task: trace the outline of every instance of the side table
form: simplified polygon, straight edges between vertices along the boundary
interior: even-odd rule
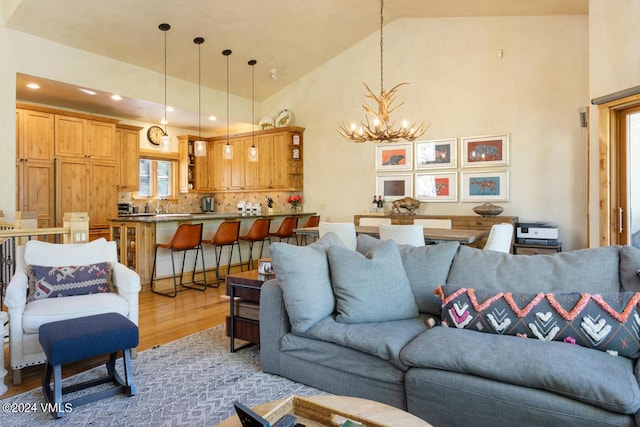
[[[560,242],[555,245],[539,245],[533,244],[513,243],[513,253],[517,255],[551,255],[562,251],[562,243]]]
[[[275,277],[259,274],[257,269],[249,271],[231,274],[226,276],[227,293],[230,299],[230,314],[227,318],[227,334],[230,338],[230,351],[234,352],[247,346],[253,344],[260,344],[260,339],[259,322],[258,317],[259,311],[260,291],[263,283]],[[253,314],[253,318],[243,317],[243,313],[236,313],[236,304],[248,303],[254,307]],[[237,348],[235,346],[235,339],[240,339],[249,343]],[[237,302],[235,298],[239,298]]]

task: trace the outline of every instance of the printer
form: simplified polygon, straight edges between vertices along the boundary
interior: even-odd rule
[[[538,221],[536,222],[523,222],[517,224],[516,233],[516,243],[522,244],[543,245],[557,245],[559,236],[557,225],[547,222]]]

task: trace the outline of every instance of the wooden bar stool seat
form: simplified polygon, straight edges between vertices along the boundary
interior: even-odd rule
[[[242,259],[239,241],[240,221],[226,221],[221,223],[212,239],[208,240],[203,240],[202,243],[212,245],[214,246],[214,250],[216,265],[216,269],[217,285],[214,287],[219,287],[221,280],[220,273],[219,275],[222,252],[224,246],[230,246],[227,270],[227,274],[230,274],[230,269],[233,253],[234,244],[238,246],[238,251],[240,259],[240,267],[242,272]]]
[[[240,240],[249,242],[249,258],[248,263],[249,269],[253,269],[253,244],[259,241],[261,242],[260,257],[262,257],[265,239],[270,241],[269,231],[271,219],[269,218],[259,218],[254,221],[246,235],[238,237]]]
[[[207,285],[206,280],[206,274],[204,262],[204,254],[202,244],[202,235],[203,223],[189,224],[184,223],[179,225],[170,242],[165,244],[161,243],[156,243],[152,270],[151,285],[151,290],[155,293],[170,297],[176,297],[178,290],[178,285],[184,288],[194,289],[202,291],[206,290]],[[174,286],[173,292],[160,292],[155,289],[154,284],[158,249],[165,249],[170,251]],[[186,255],[186,251],[195,251],[196,254],[192,273],[191,282],[183,283],[184,267]],[[179,285],[176,278],[176,273],[174,261],[174,252],[183,252],[182,264]],[[203,283],[199,283],[195,281],[195,274],[198,257],[199,252],[202,260]],[[200,285],[198,287],[187,285]]]

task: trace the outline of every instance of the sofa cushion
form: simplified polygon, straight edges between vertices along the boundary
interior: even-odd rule
[[[105,262],[86,265],[70,266],[61,266],[53,267],[49,266],[29,265],[26,270],[29,283],[27,303],[35,299],[52,298],[110,292],[114,291],[111,278],[111,265]]]
[[[460,245],[459,242],[447,242],[438,244],[415,247],[411,245],[398,245],[402,261],[417,304],[420,312],[434,314],[440,317],[441,307],[439,298],[434,295],[434,290],[440,285],[446,282],[451,265]],[[357,249],[361,254],[365,254],[382,243],[380,239],[367,235],[359,235]]]
[[[326,253],[329,247],[333,245],[344,247],[341,239],[334,233],[328,233],[308,246],[298,246],[277,242],[270,245],[269,250],[277,279],[282,289],[286,309],[294,332],[303,333],[317,322],[333,313],[335,309],[335,301],[330,281],[329,266]]]
[[[418,316],[418,311],[408,279],[403,266],[397,244],[392,241],[384,241],[365,256],[356,251],[337,246],[331,246],[328,252],[331,280],[336,301],[337,321],[344,323],[379,322],[412,318]]]
[[[308,330],[303,336],[330,342],[375,356],[392,364],[398,368],[404,370],[408,368],[399,358],[401,349],[418,335],[427,329],[423,317],[418,317],[411,319],[383,322],[350,324],[339,323],[331,316],[322,320]]]
[[[622,246],[620,250],[620,280],[624,291],[635,292],[640,292],[640,249],[632,246]]]
[[[103,294],[83,295],[60,298],[34,300],[26,305],[22,319],[22,327],[25,334],[37,334],[40,325],[50,322],[75,318],[104,313],[118,313],[124,316],[129,316],[129,304],[127,300],[116,293],[101,293]]]
[[[616,246],[577,250],[558,253],[553,255],[521,256],[461,246],[453,261],[447,281],[458,286],[499,290],[504,291],[529,292],[533,289],[540,292],[573,292],[606,293],[619,292],[621,284],[619,274],[620,248]]]
[[[640,409],[640,389],[633,370],[634,360],[622,357],[612,357],[606,353],[564,343],[522,339],[517,337],[478,333],[470,330],[441,327],[434,327],[420,335],[402,350],[401,357],[404,363],[417,368],[429,368],[462,373],[520,386],[538,388],[617,413],[634,414]],[[437,351],[425,351],[425,349],[437,349]]]
[[[609,352],[631,358],[637,358],[640,353],[640,310],[637,305],[640,300],[640,293],[591,294],[587,293],[515,293],[443,285],[436,290],[442,301],[442,325],[495,334],[512,335],[527,338],[536,338],[543,341],[560,341]]]

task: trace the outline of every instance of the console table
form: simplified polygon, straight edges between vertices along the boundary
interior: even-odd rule
[[[486,236],[494,224],[503,223],[508,223],[515,226],[518,221],[518,217],[512,216],[502,216],[502,215],[490,217],[486,216],[470,215],[401,215],[386,213],[366,213],[354,215],[354,224],[359,225],[360,219],[365,217],[378,218],[390,218],[392,224],[413,224],[414,219],[451,219],[453,229],[468,229],[483,230],[487,232],[485,236],[471,243],[470,246],[483,248],[486,243]]]
[[[226,317],[226,328],[227,334],[230,338],[230,351],[234,352],[247,346],[260,343],[259,316],[259,308],[260,294],[262,283],[274,277],[259,274],[257,270],[253,270],[231,274],[226,276],[227,293],[230,299],[230,315]],[[239,339],[249,343],[237,348],[235,346],[235,339]]]

